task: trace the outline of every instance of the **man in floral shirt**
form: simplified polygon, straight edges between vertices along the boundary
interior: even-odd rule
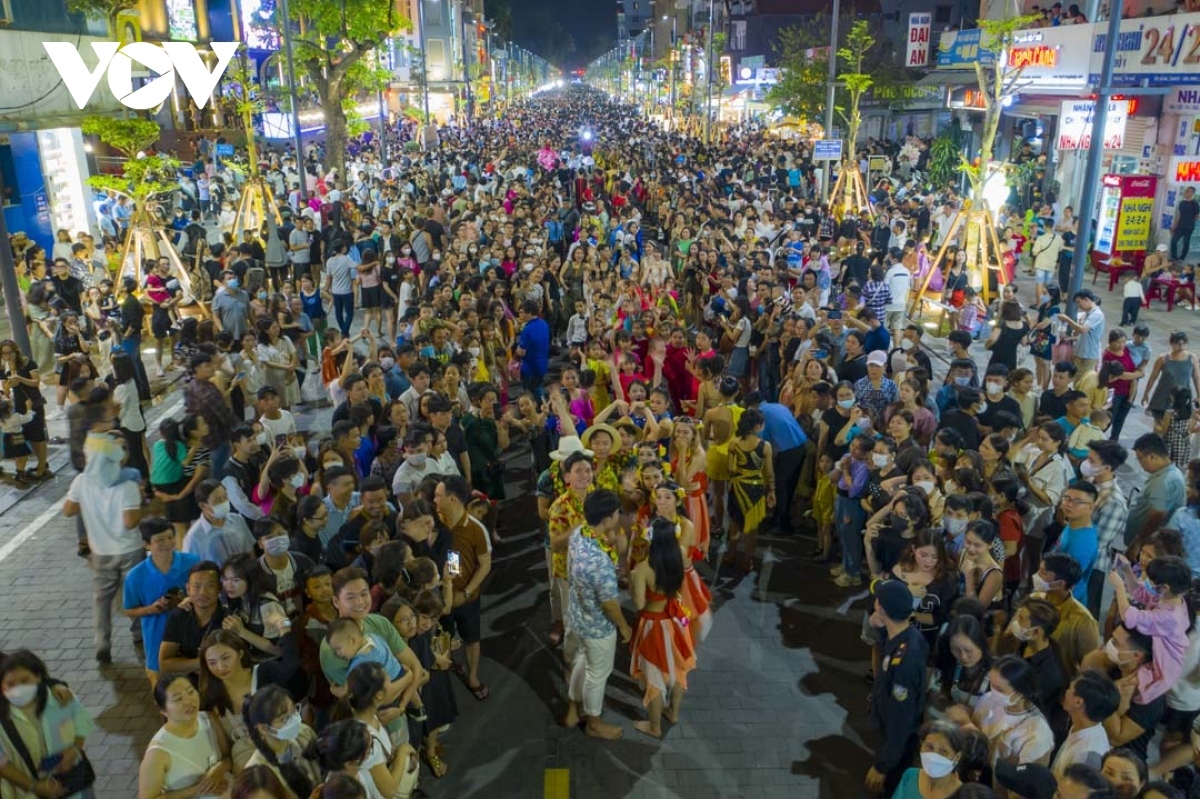
[[[589,494],[584,501],[585,522],[572,532],[569,543],[568,570],[569,597],[565,654],[571,669],[568,685],[569,708],[565,721],[567,728],[576,727],[583,719],[588,736],[611,740],[619,738],[623,732],[620,728],[603,722],[601,716],[606,683],[612,671],[618,633],[623,644],[629,642],[632,632],[620,609],[617,575],[618,541],[621,531],[619,518],[621,505],[619,496],[611,490],[601,489]]]

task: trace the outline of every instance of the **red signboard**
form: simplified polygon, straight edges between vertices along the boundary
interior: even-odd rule
[[[1058,52],[1057,48],[1046,46],[1030,46],[1028,47],[1012,47],[1009,52],[1008,66],[1015,69],[1029,67],[1054,68],[1058,63]]]

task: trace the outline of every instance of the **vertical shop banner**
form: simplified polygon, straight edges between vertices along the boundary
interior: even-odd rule
[[[1114,247],[1115,251],[1144,251],[1149,240],[1157,178],[1150,176],[1125,177],[1123,184]]]
[[[1086,150],[1091,148],[1093,132],[1093,122],[1096,106],[1093,100],[1070,100],[1062,102],[1060,111],[1057,150]],[[1104,149],[1122,149],[1129,105],[1129,100],[1110,100],[1104,132]]]
[[[932,18],[931,13],[923,12],[909,14],[908,35],[906,58],[906,66],[910,68],[927,66],[930,59],[931,22]]]

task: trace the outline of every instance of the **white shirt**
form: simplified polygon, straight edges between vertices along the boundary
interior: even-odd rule
[[[144,549],[138,527],[123,528],[123,511],[140,509],[142,502],[141,492],[137,483],[131,481],[121,482],[113,486],[106,485],[90,470],[74,477],[67,494],[68,500],[79,505],[87,533],[88,543],[93,553],[103,556],[115,556],[124,555]]]
[[[999,760],[1013,760],[1019,764],[1039,762],[1053,752],[1055,742],[1052,730],[1042,713],[1035,708],[1022,713],[1011,713],[1006,709],[1007,697],[995,691],[991,691],[980,699],[972,714],[975,724],[989,738],[993,766]]]
[[[911,288],[912,276],[908,269],[901,263],[897,262],[888,269],[885,276],[891,295],[891,302],[887,307],[887,311],[901,311],[905,309]]]
[[[1103,756],[1111,747],[1102,723],[1082,730],[1073,731],[1069,734],[1052,762],[1051,771],[1057,779],[1061,780],[1068,766],[1077,763],[1083,763],[1099,770]]]
[[[294,435],[297,431],[293,415],[289,411],[280,409],[280,418],[276,419],[271,419],[264,415],[259,420],[270,437],[277,439],[281,436]]]

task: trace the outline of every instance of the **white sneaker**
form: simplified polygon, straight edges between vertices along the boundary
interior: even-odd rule
[[[46,422],[61,420],[65,415],[65,414],[62,408],[57,407],[46,415]]]

